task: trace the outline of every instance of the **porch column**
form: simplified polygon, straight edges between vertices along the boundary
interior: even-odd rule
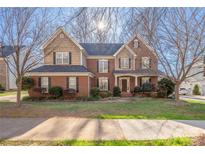
[[[138,76],[135,76],[135,86],[138,86]]]
[[[115,86],[117,86],[117,75],[115,75]]]

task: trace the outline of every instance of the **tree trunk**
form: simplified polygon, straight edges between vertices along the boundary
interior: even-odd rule
[[[180,84],[177,82],[176,81],[175,88],[175,98],[176,102],[179,102],[179,90]]]
[[[17,107],[20,107],[21,105],[21,97],[22,83],[22,79],[19,79],[17,82],[17,97],[16,104],[17,102]]]

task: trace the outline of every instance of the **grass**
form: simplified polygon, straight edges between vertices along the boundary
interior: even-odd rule
[[[4,92],[0,92],[0,96],[5,96],[16,95],[17,92],[15,91],[6,91]],[[27,94],[27,91],[22,91],[21,94]]]
[[[187,99],[185,99],[183,100],[189,103],[194,103],[201,104],[205,104],[205,101],[201,100]]]
[[[185,138],[181,138],[163,139],[154,140],[140,141],[136,141],[118,140],[100,141],[92,141],[74,140],[55,141],[8,141],[6,140],[0,141],[0,146],[5,146],[5,145],[9,146],[16,145],[14,146],[21,145],[35,145],[54,146],[188,146],[192,145],[192,140],[191,138],[187,138],[183,137]]]
[[[113,119],[170,119],[193,120],[205,120],[205,104],[198,102],[190,100],[180,104],[176,104],[173,100],[165,99],[141,98],[135,97],[123,102],[118,100],[111,102],[65,102],[61,101],[51,102],[45,102],[41,101],[37,102],[24,102],[21,108],[17,108],[13,107],[12,103],[2,102],[0,106],[2,109],[0,113],[0,117],[39,117],[62,116],[66,116],[85,117],[90,118]]]

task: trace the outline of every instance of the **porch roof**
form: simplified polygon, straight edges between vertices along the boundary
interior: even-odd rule
[[[86,67],[85,67],[81,65],[45,65],[41,66],[30,71],[31,72],[89,72]]]
[[[114,69],[113,74],[129,74],[143,76],[160,76],[164,75],[164,73],[158,70],[148,69],[137,69],[135,70],[115,70]]]

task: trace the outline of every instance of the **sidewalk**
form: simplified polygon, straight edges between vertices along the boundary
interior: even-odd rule
[[[41,118],[0,118],[0,139],[21,140],[72,140],[76,139],[81,140],[142,140],[163,139],[175,137],[192,137],[200,135],[205,132],[205,120],[180,120],[176,121],[172,120],[130,120],[126,119],[112,120],[88,119],[84,118],[58,117],[54,117],[49,119]]]

